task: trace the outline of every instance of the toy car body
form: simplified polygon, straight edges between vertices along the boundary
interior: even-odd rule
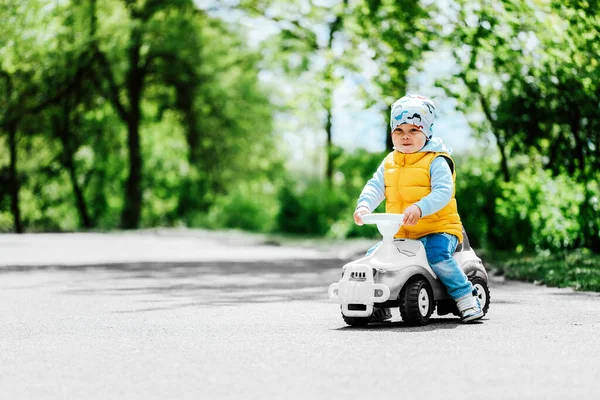
[[[459,315],[454,301],[448,294],[446,289],[429,265],[423,244],[417,240],[393,238],[399,228],[403,218],[402,214],[382,214],[363,215],[364,223],[376,223],[384,238],[382,244],[370,254],[343,266],[341,280],[329,286],[329,298],[341,304],[342,317],[350,325],[365,325],[369,323],[376,307],[389,308],[398,306],[403,320],[410,325],[426,325],[436,306],[438,315],[452,314]],[[465,231],[464,238],[453,255],[473,285],[484,313],[488,311],[490,300],[488,284],[488,275],[481,260],[470,246]]]

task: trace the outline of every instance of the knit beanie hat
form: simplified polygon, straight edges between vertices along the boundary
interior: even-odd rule
[[[432,100],[424,96],[413,94],[408,94],[394,102],[391,108],[390,126],[392,133],[400,124],[412,124],[416,126],[425,134],[429,140],[433,134],[432,128],[434,123],[435,113],[435,106]]]

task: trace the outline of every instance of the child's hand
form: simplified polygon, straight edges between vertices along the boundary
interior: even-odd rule
[[[370,213],[369,209],[365,207],[361,206],[354,213],[354,221],[357,225],[361,226],[364,224],[362,220],[362,216]]]
[[[406,225],[415,225],[421,217],[422,213],[420,208],[414,204],[405,209],[404,213],[404,217],[403,224]]]

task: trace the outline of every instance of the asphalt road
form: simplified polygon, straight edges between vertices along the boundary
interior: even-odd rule
[[[492,305],[488,314],[480,323],[462,325],[457,318],[434,317],[428,326],[416,328],[403,325],[395,309],[393,322],[361,328],[348,328],[341,319],[337,305],[327,301],[327,286],[338,278],[343,261],[331,254],[305,249],[254,245],[245,247],[238,244],[222,247],[220,256],[202,258],[201,254],[171,263],[166,249],[160,262],[137,261],[84,265],[53,260],[54,267],[34,262],[0,261],[0,399],[333,399],[338,398],[461,399],[600,399],[600,296],[595,293],[583,293],[494,279],[491,284]],[[210,241],[196,241],[203,254],[219,253]],[[15,247],[14,237],[0,237],[0,250]],[[181,255],[180,239],[173,239],[168,248]],[[23,254],[30,254],[31,243],[22,245]],[[54,244],[53,251],[58,253],[61,244]]]

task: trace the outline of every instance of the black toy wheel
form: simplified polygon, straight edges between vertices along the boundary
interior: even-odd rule
[[[434,310],[433,294],[430,284],[426,280],[421,278],[409,282],[404,286],[399,295],[400,309],[400,313],[403,321],[409,325],[417,326],[420,325],[425,325],[428,321]]]
[[[362,326],[366,326],[369,322],[371,318],[372,317],[350,317],[342,315],[344,320],[346,324],[357,327]]]
[[[486,281],[480,277],[477,276],[469,278],[469,279],[477,293],[483,313],[486,314],[489,308],[490,304],[490,294],[488,286]]]

